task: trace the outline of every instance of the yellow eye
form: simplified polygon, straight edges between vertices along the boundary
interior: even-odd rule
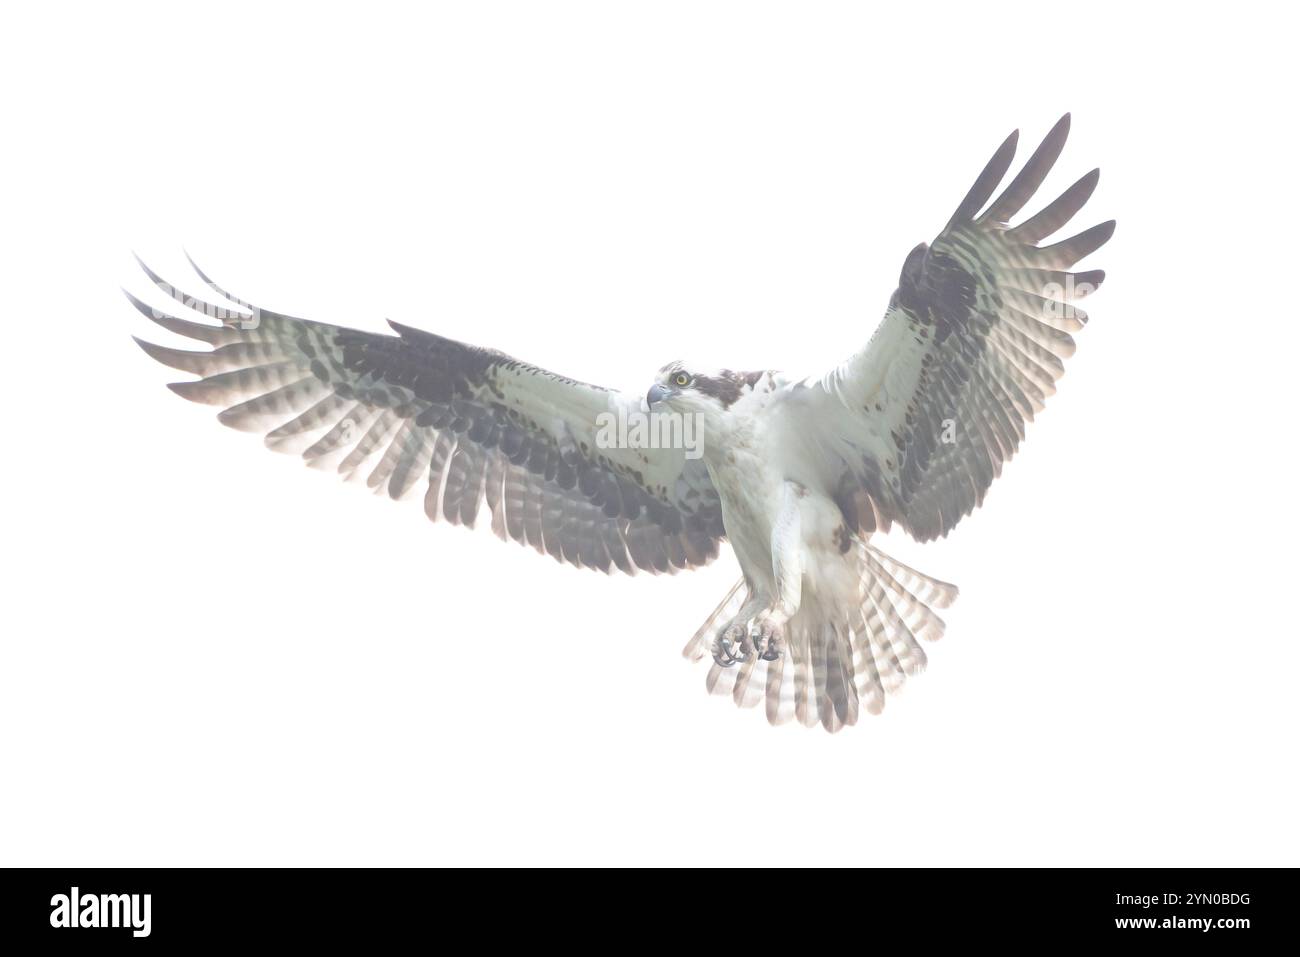
[[[678,373],[674,378],[674,383],[680,387],[684,387],[688,385],[690,381],[690,377],[684,373]]]

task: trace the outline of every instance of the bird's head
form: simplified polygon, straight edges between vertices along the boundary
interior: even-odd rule
[[[727,370],[702,371],[694,364],[679,360],[662,367],[646,395],[646,406],[651,411],[667,410],[678,413],[698,413],[717,415],[727,411],[753,384],[758,374],[732,372]]]

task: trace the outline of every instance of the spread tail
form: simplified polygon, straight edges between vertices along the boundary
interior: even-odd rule
[[[794,718],[807,727],[819,723],[830,732],[856,723],[860,709],[879,715],[889,694],[897,694],[908,677],[925,669],[927,658],[921,641],[934,641],[943,635],[944,622],[932,609],[948,607],[957,596],[957,587],[917,572],[865,542],[855,542],[857,582],[855,601],[832,604],[820,600],[816,592],[805,589],[803,604],[788,623],[778,653],[765,656],[746,646],[731,654],[723,646],[734,625],[744,626],[762,607],[742,580],[736,584],[688,643],[683,655],[696,662],[712,652],[714,659],[705,682],[711,694],[730,695],[738,706],[751,707],[765,700],[768,721],[778,725]]]

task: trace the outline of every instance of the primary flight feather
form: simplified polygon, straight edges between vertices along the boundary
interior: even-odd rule
[[[934,242],[910,252],[883,321],[863,350],[822,376],[798,380],[773,372],[706,371],[677,361],[662,368],[644,399],[582,383],[506,356],[391,322],[395,336],[304,320],[250,305],[194,269],[226,305],[186,296],[145,266],[147,276],[174,300],[221,325],[177,317],[127,295],[140,311],[163,328],[212,347],[190,352],[136,340],[152,358],[200,378],[170,386],[186,399],[222,406],[223,424],[266,433],[266,445],[357,475],[395,499],[421,495],[427,517],[472,527],[485,506],[494,533],[576,566],[612,571],[671,572],[707,564],[729,541],[744,574],[684,649],[691,660],[712,657],[706,685],[746,707],[762,702],[772,724],[791,719],[835,731],[883,708],[886,696],[927,663],[922,641],[940,637],[944,622],[933,612],[954,600],[956,588],[908,568],[870,544],[871,535],[897,524],[921,542],[945,535],[979,504],[1055,386],[1087,316],[1071,303],[1099,287],[1103,272],[1068,270],[1111,238],[1113,220],[1046,246],[1041,244],[1079,212],[1098,182],[1095,169],[1038,212],[1009,225],[1033,197],[1065,146],[1067,113],[996,199],[1015,152],[1017,134],[1005,139]],[[644,441],[609,442],[607,423],[666,414],[699,422],[698,452]]]

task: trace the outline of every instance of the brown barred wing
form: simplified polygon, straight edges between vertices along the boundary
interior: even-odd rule
[[[302,319],[253,306],[229,294],[195,267],[201,279],[233,305],[219,305],[182,293],[145,266],[146,274],[161,290],[196,314],[192,319],[156,309],[127,293],[142,314],[170,332],[207,344],[208,350],[188,351],[136,340],[157,361],[200,378],[169,386],[186,399],[223,407],[217,418],[230,427],[264,433],[268,448],[298,453],[313,466],[332,468],[396,499],[421,497],[428,518],[473,528],[485,509],[492,531],[574,566],[603,570],[667,572],[698,567],[715,557],[724,534],[718,497],[701,462],[673,450],[598,448],[597,416],[634,401],[615,392],[571,380],[504,355],[391,322],[395,335],[373,333]]]
[[[1069,129],[1069,114],[1058,122],[1006,189],[984,209],[1012,163],[1018,134],[1013,133],[996,152],[947,225],[931,245],[921,244],[908,256],[885,318],[866,348],[814,385],[815,406],[842,468],[840,499],[863,527],[898,522],[920,541],[943,536],[980,504],[994,479],[1025,437],[1025,427],[1044,406],[1075,347],[1071,334],[1082,328],[1088,316],[1072,303],[1095,290],[1105,277],[1101,270],[1069,272],[1079,260],[1101,247],[1113,233],[1112,220],[1050,245],[1038,244],[1078,213],[1097,185],[1098,171],[1089,172],[1041,211],[1013,227],[1007,224],[1033,196],[1062,151]]]

